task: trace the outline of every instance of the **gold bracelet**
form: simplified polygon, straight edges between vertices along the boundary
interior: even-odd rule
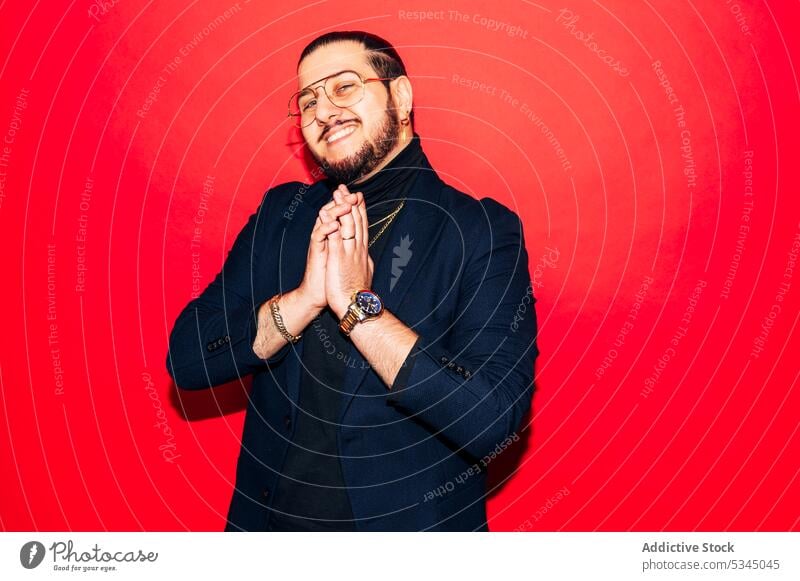
[[[282,294],[278,293],[269,302],[273,320],[277,329],[286,340],[291,343],[296,343],[302,336],[302,334],[295,336],[288,332],[283,322],[282,316],[280,315],[278,301],[281,298]]]

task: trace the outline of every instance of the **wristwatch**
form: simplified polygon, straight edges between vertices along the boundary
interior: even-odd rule
[[[354,293],[352,297],[352,301],[340,322],[339,327],[342,332],[348,336],[356,324],[377,318],[382,314],[384,309],[383,302],[377,294],[367,289],[363,289]]]

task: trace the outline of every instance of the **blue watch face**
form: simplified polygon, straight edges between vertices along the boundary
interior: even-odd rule
[[[379,297],[374,293],[367,291],[361,291],[356,297],[356,302],[361,309],[368,315],[378,315],[382,310],[383,306]]]

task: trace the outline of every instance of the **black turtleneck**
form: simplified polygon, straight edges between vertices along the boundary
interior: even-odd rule
[[[337,317],[326,307],[303,333],[303,370],[294,429],[279,480],[270,518],[270,531],[329,531],[356,530],[341,468],[337,438],[342,405],[343,384],[347,367],[358,364],[349,357],[351,341],[339,331]],[[361,191],[364,195],[369,223],[373,224],[393,211],[409,193],[420,171],[431,167],[422,149],[418,135],[414,134],[408,144],[380,171],[362,182],[347,184],[351,192]],[[375,264],[379,261],[392,228],[391,224],[368,250]],[[404,388],[416,357],[409,356],[395,379],[394,389]],[[383,226],[384,222],[369,229],[370,241]],[[325,180],[331,193],[340,184]]]
[[[401,199],[407,195],[419,173],[419,169],[426,169],[430,166],[421,146],[419,135],[414,133],[408,144],[384,167],[375,174],[363,181],[346,184],[349,190],[354,193],[359,191],[363,193],[367,207],[368,220],[370,224],[390,213],[397,207]],[[324,181],[328,186],[331,193],[340,185],[328,179]],[[375,234],[374,230],[379,230],[380,226],[376,226],[370,231],[371,237]]]

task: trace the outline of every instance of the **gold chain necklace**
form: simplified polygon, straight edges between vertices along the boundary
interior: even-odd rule
[[[388,219],[388,221],[380,230],[375,236],[369,243],[368,248],[372,246],[393,221],[394,217],[397,215],[404,205],[405,199],[403,199],[400,203],[398,207],[390,214],[380,220],[375,222],[374,224],[370,224],[369,227],[373,226]]]
[[[369,225],[370,228],[379,224],[392,217],[398,210],[399,212],[399,206],[389,214],[386,216],[370,224]],[[402,206],[402,202],[401,200],[401,204]]]

